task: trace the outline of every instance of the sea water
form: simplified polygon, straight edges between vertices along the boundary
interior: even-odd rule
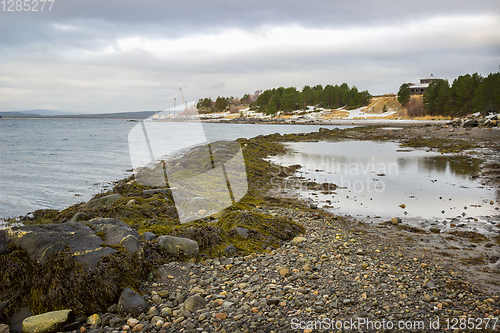
[[[0,218],[21,216],[38,209],[61,209],[82,201],[87,201],[94,195],[112,186],[112,182],[126,177],[131,174],[131,161],[129,152],[128,135],[132,128],[141,123],[120,119],[76,119],[0,119]],[[320,127],[333,128],[337,127],[344,128],[349,126],[235,124],[206,123],[202,126],[211,140],[231,140],[275,133],[301,133],[317,131]],[[186,137],[186,128],[192,127],[193,123],[177,123],[171,137],[178,139]]]

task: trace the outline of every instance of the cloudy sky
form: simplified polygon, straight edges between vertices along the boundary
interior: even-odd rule
[[[236,96],[280,86],[294,86],[300,89],[305,85],[348,83],[373,94],[396,93],[403,82],[415,82],[431,74],[451,80],[462,74],[477,72],[485,76],[500,69],[500,1],[437,0],[402,1],[370,0],[335,1],[255,0],[251,1],[227,0],[212,1],[206,0],[56,0],[46,3],[43,12],[39,1],[38,11],[8,10],[9,1],[0,13],[0,110],[5,111],[41,108],[85,113],[167,109],[173,105],[175,97],[180,102],[179,86],[187,99],[193,101],[203,97]],[[34,5],[35,0],[25,0],[29,4]]]

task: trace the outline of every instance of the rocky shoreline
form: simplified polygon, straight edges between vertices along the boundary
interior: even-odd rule
[[[252,184],[248,196],[235,206],[211,218],[181,226],[174,223],[175,214],[162,206],[172,206],[168,193],[141,187],[129,179],[118,182],[113,190],[99,195],[88,203],[78,204],[60,212],[41,212],[24,220],[26,227],[13,227],[0,235],[0,260],[12,275],[4,275],[0,301],[5,323],[15,332],[25,325],[25,331],[36,332],[37,319],[53,324],[44,331],[85,332],[287,332],[337,331],[333,324],[351,322],[378,325],[419,325],[416,330],[426,331],[439,319],[439,332],[461,327],[460,322],[469,318],[484,320],[478,329],[486,328],[484,318],[500,318],[499,239],[483,239],[472,234],[439,234],[408,228],[396,222],[364,224],[354,220],[331,215],[294,200],[270,196],[268,164],[261,158],[284,151],[280,141],[357,139],[362,140],[396,140],[433,149],[460,152],[480,148],[485,164],[482,175],[485,183],[498,184],[500,172],[498,156],[490,155],[499,147],[500,130],[481,128],[457,128],[443,123],[433,126],[414,126],[398,131],[374,127],[322,131],[301,135],[274,135],[239,141],[243,147],[249,180]],[[73,304],[84,300],[94,288],[106,295],[108,302],[96,303],[97,307],[68,308],[64,313],[64,301],[51,310],[48,306],[29,310],[24,302],[34,305],[33,301],[8,292],[7,285],[14,291],[29,286],[24,279],[17,280],[13,273],[28,272],[30,267],[41,274],[48,265],[62,270],[60,276],[51,271],[52,282],[47,280],[50,293],[64,293],[53,286],[60,283],[68,289],[61,276],[67,268],[80,283],[97,273],[115,271],[115,275],[107,273],[105,281],[95,279],[79,293],[71,294]],[[65,249],[64,243],[48,240],[46,248],[36,243],[31,253],[22,237],[36,230],[75,227],[93,242],[81,241],[88,247]],[[79,255],[90,256],[93,260],[75,260]],[[113,218],[114,227],[109,231],[104,228]],[[491,319],[489,329],[500,330],[500,322],[493,328]],[[32,310],[45,315],[30,317]],[[9,328],[0,325],[0,332],[7,332]],[[368,331],[370,327],[360,326],[359,330]],[[124,231],[114,237],[114,230]],[[86,239],[78,233],[76,240]],[[74,230],[67,230],[68,235],[73,235]],[[373,330],[385,330],[375,325]]]

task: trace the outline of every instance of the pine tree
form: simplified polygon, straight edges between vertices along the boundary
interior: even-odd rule
[[[473,110],[477,112],[500,112],[500,73],[491,73],[488,77],[484,78],[477,89],[476,88],[475,96],[472,101]]]
[[[397,95],[397,98],[400,104],[406,107],[406,106],[410,99],[410,93],[409,84],[405,83],[401,85]]]

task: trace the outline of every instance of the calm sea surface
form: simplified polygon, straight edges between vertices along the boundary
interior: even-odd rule
[[[281,186],[281,191],[298,193],[301,198],[315,202],[321,207],[339,215],[349,215],[375,222],[387,221],[396,216],[420,228],[437,227],[441,229],[449,229],[453,225],[459,225],[478,232],[496,234],[500,229],[500,189],[482,185],[479,179],[472,177],[480,172],[479,161],[420,149],[403,149],[395,142],[349,141],[340,142],[301,142],[287,144],[291,150],[286,154],[269,158],[278,165],[301,165],[295,176],[301,177],[302,181],[296,181],[292,178]],[[311,180],[324,185],[318,189],[305,188],[303,179]]]
[[[22,119],[16,120],[0,119],[0,218],[16,217],[38,209],[61,209],[81,201],[87,201],[95,194],[111,185],[113,181],[123,178],[130,174],[131,164],[128,141],[128,135],[132,128],[141,123],[122,120],[84,119]],[[206,124],[202,124],[211,140],[224,139],[248,138],[263,134],[282,133],[300,133],[316,131],[321,127],[333,128],[346,126],[286,125]],[[172,136],[178,139],[187,133],[185,129],[193,125],[188,123],[179,123]]]

